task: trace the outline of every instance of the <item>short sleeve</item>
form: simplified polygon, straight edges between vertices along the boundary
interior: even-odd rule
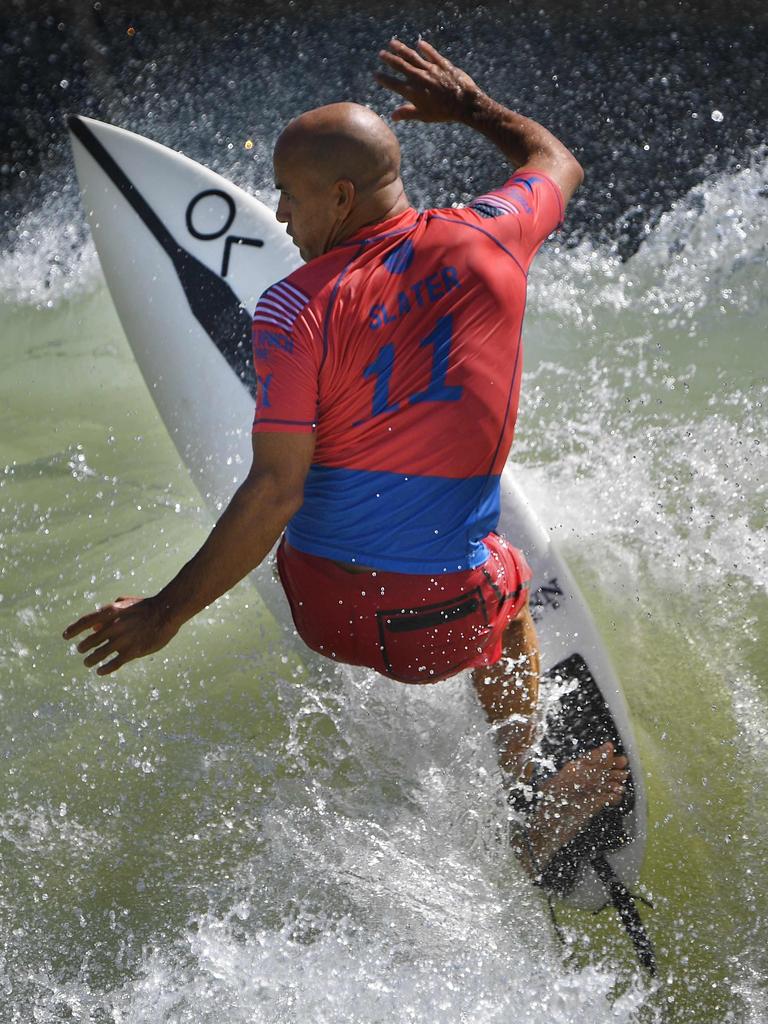
[[[291,307],[282,297],[288,293],[284,282],[267,291],[259,301],[253,318],[253,357],[256,381],[255,408],[253,432],[312,432],[316,429],[319,373],[322,342],[310,312],[298,298]]]
[[[544,240],[563,223],[564,213],[563,197],[559,186],[545,173],[537,170],[527,169],[515,173],[502,187],[475,198],[468,207],[489,223],[485,226],[502,241],[514,242],[526,270]]]

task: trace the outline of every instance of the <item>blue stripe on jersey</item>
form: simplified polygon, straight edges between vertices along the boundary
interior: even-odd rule
[[[415,476],[379,471],[353,470],[315,465],[311,467],[304,486],[304,505],[288,524],[286,539],[294,547],[309,554],[394,572],[420,574],[454,572],[480,566],[489,555],[482,539],[497,526],[500,512],[500,476],[479,476],[462,479]]]

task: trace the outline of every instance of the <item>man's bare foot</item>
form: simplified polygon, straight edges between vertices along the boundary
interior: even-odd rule
[[[525,839],[520,851],[524,863],[532,875],[537,876],[559,850],[578,834],[593,817],[606,807],[615,806],[621,801],[629,775],[627,757],[616,755],[613,744],[609,742],[570,762],[538,788],[539,798],[538,805],[526,825]]]

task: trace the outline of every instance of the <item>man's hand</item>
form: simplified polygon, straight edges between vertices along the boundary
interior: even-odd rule
[[[400,79],[379,71],[375,76],[379,84],[399,94],[407,101],[393,112],[392,120],[418,120],[424,122],[443,122],[464,121],[474,106],[477,97],[483,95],[476,83],[464,72],[454,66],[424,39],[417,42],[418,52],[396,39],[392,39],[387,50],[380,51],[379,56],[383,63],[404,77]]]
[[[76,646],[80,653],[92,652],[83,661],[88,668],[99,664],[97,675],[108,675],[130,661],[156,652],[164,647],[178,631],[178,627],[168,622],[155,598],[121,597],[115,601],[85,615],[67,627],[63,634],[65,640],[71,639],[89,629],[91,633]]]
[[[460,122],[479,132],[496,145],[515,168],[543,171],[559,186],[566,205],[584,178],[583,169],[570,151],[542,125],[501,105],[483,92],[467,74],[453,65],[425,40],[418,40],[418,52],[393,38],[387,50],[380,51],[379,58],[390,68],[404,77],[400,79],[384,73],[375,74],[379,84],[399,94],[407,101],[394,111],[392,117],[394,121],[417,120],[425,122]]]

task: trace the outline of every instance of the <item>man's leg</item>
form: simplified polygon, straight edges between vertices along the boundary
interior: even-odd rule
[[[473,682],[479,699],[488,720],[497,727],[500,765],[517,780],[522,777],[526,756],[533,740],[534,720],[538,699],[540,664],[538,640],[532,616],[527,603],[515,618],[510,622],[504,633],[502,657],[496,664],[472,670]]]
[[[616,755],[612,743],[606,744],[568,763],[539,787],[540,801],[528,821],[517,850],[528,872],[535,878],[558,850],[573,838],[601,809],[620,803],[629,774],[625,757]],[[499,759],[502,769],[518,780],[526,778],[526,761],[533,739],[535,714],[538,697],[540,664],[538,639],[530,611],[527,604],[505,630],[502,658],[494,665],[473,670],[473,683],[488,720],[498,728]]]

